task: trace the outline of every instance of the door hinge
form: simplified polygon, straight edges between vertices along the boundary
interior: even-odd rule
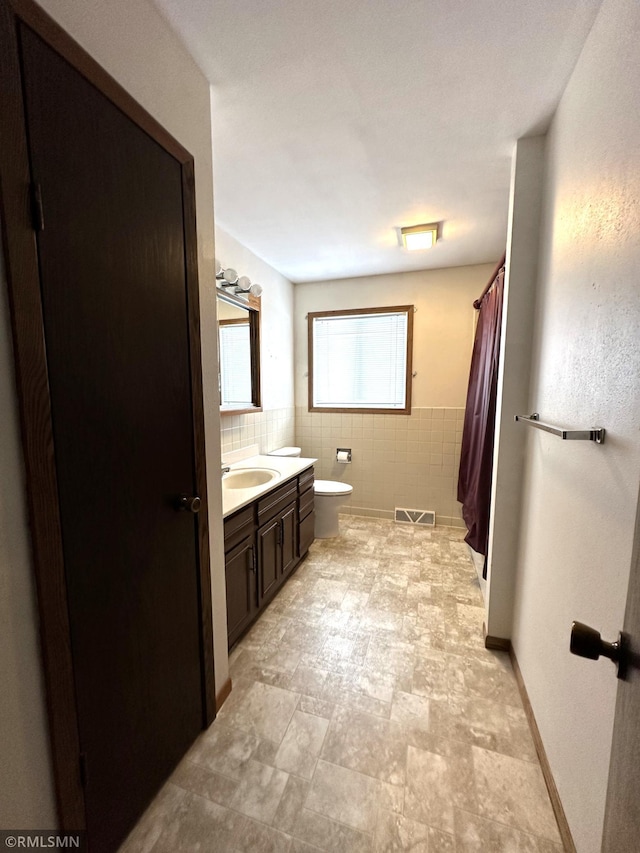
[[[32,223],[33,229],[37,232],[43,231],[45,226],[44,223],[44,216],[41,185],[38,183],[31,183],[31,205]]]
[[[81,752],[79,755],[80,781],[83,788],[87,788],[88,776],[87,761],[87,757],[86,752]]]

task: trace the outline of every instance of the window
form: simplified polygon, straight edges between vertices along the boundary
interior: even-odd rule
[[[395,307],[309,313],[308,318],[309,348],[309,411],[363,412],[411,414],[411,369],[413,306]]]

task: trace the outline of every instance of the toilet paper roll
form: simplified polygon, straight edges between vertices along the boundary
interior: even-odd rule
[[[337,459],[337,462],[344,463],[348,463],[352,460],[350,460],[348,451],[338,451],[336,459]]]

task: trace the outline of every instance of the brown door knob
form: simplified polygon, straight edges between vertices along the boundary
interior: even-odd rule
[[[188,511],[195,514],[199,512],[201,505],[201,500],[199,496],[195,495],[196,496],[181,495],[178,500],[178,509]]]
[[[627,645],[623,633],[619,634],[618,640],[612,643],[602,640],[600,633],[593,628],[575,620],[572,624],[570,643],[570,653],[589,659],[596,660],[601,656],[607,657],[618,665],[618,678],[624,679],[627,665]]]

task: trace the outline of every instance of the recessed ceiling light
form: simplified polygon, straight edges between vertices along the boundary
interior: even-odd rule
[[[409,227],[402,227],[401,232],[403,244],[406,249],[413,251],[431,248],[436,243],[438,235],[438,223],[430,223],[432,224],[417,225]]]

